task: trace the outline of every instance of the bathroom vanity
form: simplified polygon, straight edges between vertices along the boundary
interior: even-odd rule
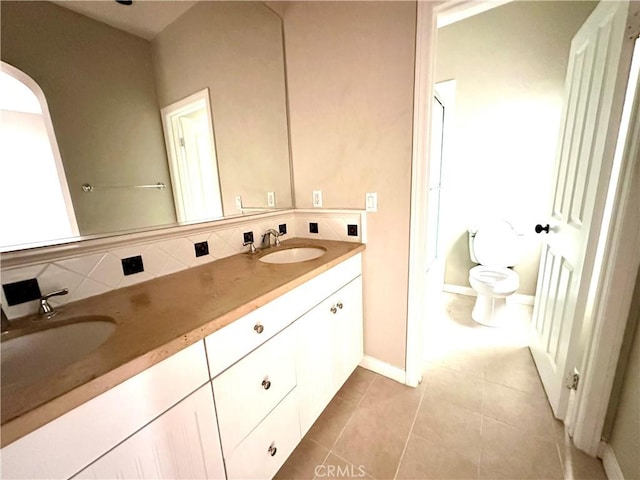
[[[6,478],[272,478],[363,357],[361,253],[365,245],[341,242],[313,241],[327,250],[322,257],[298,263],[272,265],[244,253],[192,269],[66,306],[65,314],[98,313],[115,318],[117,332],[91,355],[50,378],[23,388],[3,389],[3,422],[2,475]],[[22,409],[5,407],[6,402],[23,401]]]

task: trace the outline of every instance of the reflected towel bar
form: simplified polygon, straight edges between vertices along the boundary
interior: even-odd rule
[[[128,188],[151,189],[155,189],[162,190],[166,189],[166,184],[159,182],[157,184],[149,185],[93,185],[86,183],[82,185],[82,190],[85,192],[91,192],[97,189],[120,188]]]

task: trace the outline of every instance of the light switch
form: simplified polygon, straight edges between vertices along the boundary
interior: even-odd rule
[[[267,192],[267,201],[268,207],[275,207],[275,192]]]
[[[316,208],[321,208],[322,206],[322,191],[318,190],[314,191],[313,192],[313,207]]]
[[[369,212],[377,212],[377,193],[373,192],[371,193],[366,193],[365,199],[366,211]]]
[[[235,199],[235,204],[237,209],[240,210],[243,208],[242,205],[242,200],[241,196],[236,196]]]

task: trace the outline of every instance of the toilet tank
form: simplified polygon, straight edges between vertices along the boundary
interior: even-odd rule
[[[520,240],[518,234],[509,222],[501,220],[484,223],[476,227],[469,228],[468,232],[470,259],[475,263],[488,266],[509,267],[515,266],[520,261]]]

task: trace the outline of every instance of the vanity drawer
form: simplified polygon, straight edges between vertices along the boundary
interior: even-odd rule
[[[301,438],[299,428],[296,390],[294,389],[273,411],[234,451],[231,455],[225,457],[228,479],[267,479],[273,477],[296,447]]]
[[[234,363],[258,347],[271,338],[298,318],[291,317],[285,309],[279,310],[279,302],[275,301],[267,304],[217,331],[205,339],[210,376],[214,378]]]
[[[362,273],[362,254],[359,253],[312,279],[242,317],[205,338],[209,368],[211,378],[215,377],[241,358],[258,347],[329,296],[339,288],[348,283]]]
[[[296,377],[293,345],[295,340],[292,328],[288,328],[279,334],[212,381],[223,451],[230,454],[242,441],[296,385]]]

